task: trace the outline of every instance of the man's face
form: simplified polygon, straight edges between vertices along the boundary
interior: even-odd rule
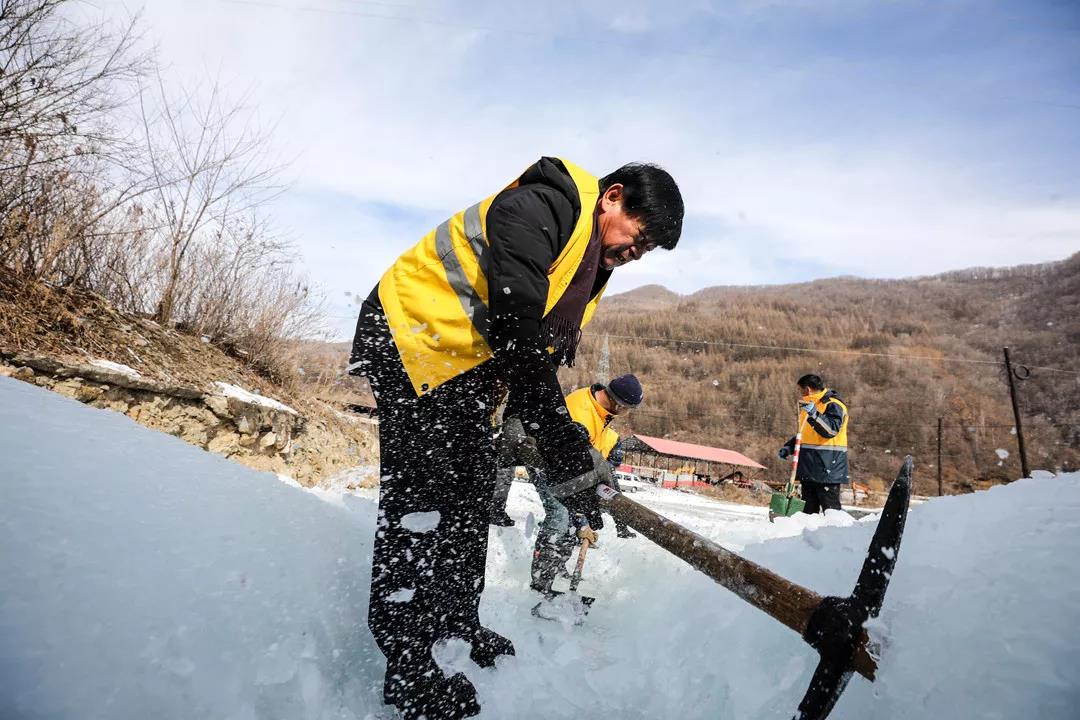
[[[599,402],[603,408],[613,415],[619,415],[631,408],[618,403],[610,393],[605,389],[600,390],[596,395]]]
[[[642,223],[624,212],[622,200],[622,184],[614,184],[604,193],[599,202],[599,226],[601,237],[601,259],[602,267],[609,270],[639,259],[655,247],[644,238]]]
[[[797,390],[799,398],[804,398],[809,396],[812,394],[812,390],[807,387],[797,386]]]

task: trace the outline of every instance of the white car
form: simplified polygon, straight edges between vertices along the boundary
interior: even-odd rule
[[[646,484],[642,482],[638,476],[632,473],[621,471],[615,471],[614,475],[618,482],[622,492],[627,493],[637,492],[645,488]]]

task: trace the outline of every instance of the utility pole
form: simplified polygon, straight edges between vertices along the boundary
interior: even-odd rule
[[[1008,347],[1003,347],[1004,358],[1016,428],[1023,477],[1030,477],[1021,417],[1019,409],[1014,373]],[[1022,376],[1015,375],[1021,379],[1026,379],[1026,374]],[[1025,373],[1029,373],[1025,367]]]
[[[942,447],[943,425],[943,418],[939,417],[937,428],[937,475],[939,496],[943,496],[943,470]]]
[[[599,362],[598,364],[596,382],[605,384],[611,379],[610,370],[610,360],[609,337],[605,333],[602,343]]]

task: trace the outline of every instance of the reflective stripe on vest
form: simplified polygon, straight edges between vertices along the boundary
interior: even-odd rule
[[[486,215],[497,194],[456,214],[429,233],[401,256],[383,275],[379,284],[379,296],[402,363],[418,396],[433,390],[445,382],[481,364],[492,356],[488,340],[490,323],[487,272],[489,243],[486,237]],[[568,242],[548,270],[549,287],[544,312],[545,317],[562,296],[581,262],[593,231],[595,208],[599,196],[598,179],[563,159],[563,164],[576,185],[582,210]],[[591,319],[602,290],[586,306],[582,327]],[[517,179],[506,188],[517,187]]]
[[[823,451],[840,452],[847,452],[848,448],[845,446],[830,445],[808,444],[803,443],[802,448],[807,449],[811,449]]]
[[[447,280],[478,335],[487,343],[490,323],[486,299],[480,297],[475,287],[469,282],[464,269],[452,245],[449,226],[450,219],[437,226],[435,237],[436,250],[442,261]],[[464,231],[477,263],[486,277],[486,259],[488,244],[482,230],[479,214],[480,203],[476,203],[464,212]]]

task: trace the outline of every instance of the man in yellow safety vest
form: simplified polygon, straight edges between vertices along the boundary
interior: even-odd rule
[[[805,505],[803,512],[810,514],[822,512],[828,509],[841,510],[840,486],[848,482],[848,453],[847,432],[849,416],[847,407],[836,392],[826,387],[818,375],[808,374],[799,378],[797,385],[799,396],[799,426],[802,432],[796,477],[800,482]],[[793,436],[778,452],[780,459],[788,459],[794,451],[795,440]]]
[[[477,607],[484,585],[489,508],[496,477],[492,413],[505,395],[546,460],[545,476],[553,483],[598,477],[587,434],[570,419],[555,373],[559,364],[572,365],[582,330],[592,315],[613,270],[657,248],[674,249],[682,232],[683,202],[677,184],[665,170],[653,165],[630,163],[599,179],[564,159],[546,157],[531,165],[504,189],[447,219],[396,260],[361,306],[351,358],[351,372],[368,377],[378,406],[381,474],[379,513],[372,562],[369,626],[387,661],[383,697],[407,718],[464,718],[480,712],[474,689],[462,673],[447,678],[431,658],[432,644],[456,636],[471,643],[470,657],[481,666],[491,667],[497,656],[515,653],[511,641],[480,624]],[[586,511],[598,505],[595,488],[583,480],[579,493],[566,501]]]
[[[586,523],[576,523],[557,484],[537,481],[537,490],[545,509],[545,517],[539,529],[534,547],[531,588],[549,597],[553,595],[552,584],[564,567],[579,539],[587,532],[592,543],[596,541],[595,531],[603,526],[599,511],[591,512],[585,519]],[[626,374],[613,379],[606,385],[598,384],[578,389],[565,397],[571,418],[587,430],[591,443],[601,457],[616,468],[622,456],[619,435],[610,425],[616,416],[641,404],[644,397],[640,383],[634,375]],[[616,520],[617,535],[628,539],[636,534]]]

